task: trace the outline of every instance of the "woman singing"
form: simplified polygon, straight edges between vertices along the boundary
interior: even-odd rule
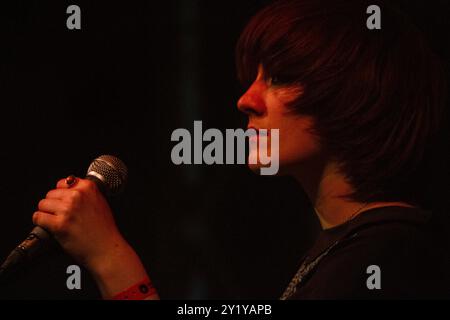
[[[430,226],[432,212],[424,206],[422,181],[427,181],[426,159],[437,133],[443,115],[446,86],[443,68],[421,33],[408,18],[387,1],[375,1],[381,9],[381,29],[369,30],[366,24],[368,6],[375,3],[359,0],[299,0],[295,1],[276,1],[256,14],[244,30],[237,44],[236,56],[238,75],[246,90],[237,103],[237,108],[248,116],[248,127],[256,129],[279,129],[279,175],[292,175],[307,193],[323,229],[314,245],[301,260],[291,282],[279,285],[286,288],[281,299],[373,299],[450,297],[444,267],[445,251],[441,247],[442,242]],[[149,283],[147,274],[135,252],[122,237],[115,224],[109,207],[92,182],[80,178],[71,186],[63,179],[39,204],[39,211],[33,215],[33,222],[52,232],[63,248],[91,270],[104,298],[120,298],[133,297],[132,289]],[[158,294],[149,286],[141,298],[158,299]],[[249,167],[255,171],[262,166],[255,164]]]

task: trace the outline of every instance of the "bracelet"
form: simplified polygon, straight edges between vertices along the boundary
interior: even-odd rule
[[[152,284],[149,278],[146,278],[141,281],[137,283],[125,290],[115,295],[112,299],[113,300],[142,300],[149,296],[150,296],[156,293],[156,290]]]

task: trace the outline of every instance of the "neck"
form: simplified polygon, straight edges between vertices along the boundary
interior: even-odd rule
[[[338,197],[352,192],[352,188],[345,178],[343,174],[339,172],[335,162],[331,162],[317,161],[317,158],[307,170],[299,170],[295,172],[294,176],[301,185],[312,203],[321,225],[323,229],[328,229],[339,225],[346,222],[365,211],[378,207],[391,206],[396,206],[415,207],[411,205],[403,202],[375,202],[363,203]]]

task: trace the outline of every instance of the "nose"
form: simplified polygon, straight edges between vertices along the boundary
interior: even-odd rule
[[[264,97],[266,89],[266,84],[261,80],[255,80],[249,88],[240,98],[237,103],[237,106],[239,110],[249,116],[255,115],[256,116],[261,116],[266,112],[266,108],[265,101]]]

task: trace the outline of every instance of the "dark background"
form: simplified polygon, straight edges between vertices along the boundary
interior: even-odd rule
[[[300,257],[313,242],[319,228],[311,206],[300,186],[288,177],[263,177],[252,174],[244,165],[212,166],[201,165],[174,166],[170,158],[172,130],[183,127],[193,131],[193,120],[202,120],[204,128],[236,128],[245,126],[245,118],[235,107],[237,99],[243,91],[237,82],[234,66],[234,45],[247,20],[267,1],[143,1],[123,2],[77,1],[20,1],[0,3],[1,21],[0,103],[1,113],[1,177],[0,260],[32,229],[31,216],[38,202],[59,179],[71,174],[83,176],[89,163],[100,154],[115,154],[129,166],[130,177],[126,192],[111,203],[120,229],[141,257],[162,298],[278,298],[297,269]],[[75,261],[57,249],[19,274],[13,282],[0,286],[0,299],[98,299],[99,294],[87,272],[83,269],[82,290],[69,291],[66,287],[66,268]],[[407,7],[419,25],[428,35],[435,49],[449,65],[449,6],[446,1],[408,2]],[[448,147],[446,142],[436,155],[427,195],[432,209],[443,224],[449,226]],[[82,30],[66,29],[66,7],[74,3],[81,7]],[[448,122],[441,140],[448,140]]]

